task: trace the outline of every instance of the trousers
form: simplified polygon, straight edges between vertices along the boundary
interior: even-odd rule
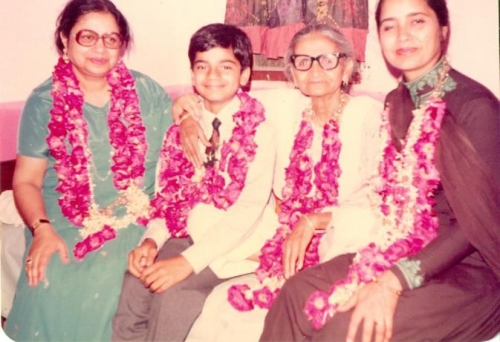
[[[192,274],[184,280],[159,294],[152,293],[144,286],[140,280],[128,272],[125,273],[117,311],[113,319],[112,330],[112,341],[183,341],[187,336],[192,325],[200,314],[205,301],[215,286],[222,282],[209,267],[197,274]],[[168,240],[159,252],[157,260],[161,260],[176,256],[193,244],[191,238],[173,238]]]

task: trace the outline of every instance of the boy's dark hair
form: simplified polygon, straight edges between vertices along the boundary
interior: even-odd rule
[[[232,48],[234,54],[241,66],[242,71],[252,66],[252,48],[250,39],[243,30],[235,26],[227,24],[216,23],[207,25],[201,28],[194,33],[191,38],[188,52],[191,68],[193,68],[197,52],[204,52],[216,47],[226,48],[227,49]]]

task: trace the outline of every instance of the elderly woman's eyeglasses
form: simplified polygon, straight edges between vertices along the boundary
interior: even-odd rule
[[[300,54],[292,55],[290,59],[295,69],[302,71],[308,71],[312,66],[314,61],[317,61],[320,66],[325,70],[330,70],[335,69],[338,65],[340,58],[348,56],[344,53],[340,52],[324,54],[315,57],[307,55]]]
[[[113,33],[100,35],[94,31],[90,30],[81,30],[74,35],[77,43],[81,45],[86,47],[90,47],[95,45],[99,39],[103,39],[104,46],[111,49],[118,49],[122,46],[123,42],[121,35],[117,33]]]

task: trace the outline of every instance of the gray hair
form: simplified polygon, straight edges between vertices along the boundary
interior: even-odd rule
[[[315,22],[306,26],[296,33],[292,39],[286,52],[284,58],[285,65],[284,72],[288,80],[292,80],[291,68],[293,68],[293,65],[291,61],[291,57],[294,53],[295,47],[302,38],[312,33],[317,33],[329,39],[339,47],[340,51],[346,54],[346,59],[352,59],[354,64],[353,73],[356,68],[356,63],[354,50],[351,44],[340,30],[329,24]],[[350,78],[353,77],[351,73]]]

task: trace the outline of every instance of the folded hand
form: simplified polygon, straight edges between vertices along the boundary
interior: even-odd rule
[[[355,341],[355,338],[360,325],[363,324],[362,333],[362,342],[369,342],[373,340],[376,342],[387,342],[391,339],[393,330],[393,322],[394,314],[399,296],[392,291],[387,287],[380,285],[384,284],[397,291],[401,290],[401,286],[395,275],[391,271],[386,271],[379,279],[380,283],[372,282],[359,289],[348,302],[339,308],[339,312],[343,312],[354,309],[350,322],[347,335],[347,342]]]
[[[153,240],[148,238],[138,247],[136,247],[133,251],[129,253],[128,258],[128,269],[131,274],[139,278],[141,274],[148,266],[152,265],[158,253],[157,246]]]
[[[179,255],[174,257],[158,261],[144,270],[141,275],[140,278],[144,285],[149,288],[151,292],[157,293],[161,293],[163,292],[172,286],[184,280],[193,272],[193,268],[187,260],[181,255]]]

